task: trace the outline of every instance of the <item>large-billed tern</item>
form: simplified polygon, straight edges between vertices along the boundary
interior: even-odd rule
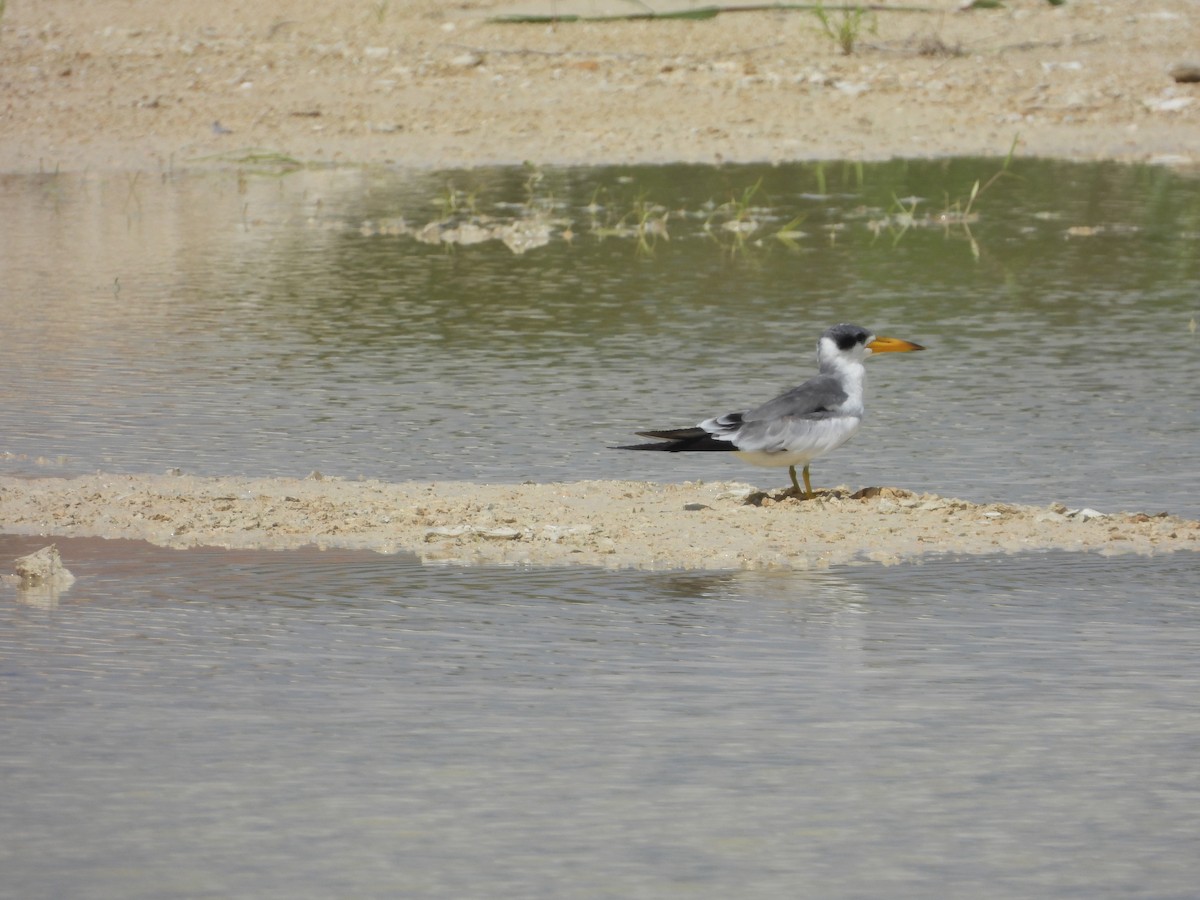
[[[805,498],[814,497],[809,474],[810,462],[844,445],[859,429],[864,413],[865,358],[873,353],[918,351],[924,349],[921,345],[900,339],[876,336],[863,327],[842,323],[826,329],[817,343],[819,375],[755,408],[709,418],[690,428],[639,431],[640,436],[657,439],[650,443],[625,446],[616,449],[668,451],[732,451],[753,464],[770,467],[787,466],[796,493],[801,493],[795,467],[802,466]]]

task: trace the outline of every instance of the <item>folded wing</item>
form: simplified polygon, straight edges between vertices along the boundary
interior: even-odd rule
[[[705,420],[696,427],[640,431],[639,436],[657,439],[650,443],[624,446],[616,449],[671,451],[737,451],[774,453],[826,446],[834,436],[833,431],[840,433],[846,430],[844,422],[835,429],[833,419],[845,419],[844,404],[849,398],[838,379],[829,375],[820,375],[752,410],[729,413]]]

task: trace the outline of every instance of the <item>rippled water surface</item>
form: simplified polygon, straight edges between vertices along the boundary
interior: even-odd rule
[[[1195,840],[1200,828],[1200,618],[1195,555],[1131,560],[1060,554],[937,560],[920,566],[857,568],[813,574],[648,574],[569,569],[425,568],[408,558],[349,552],[167,551],[129,542],[60,541],[80,580],[56,603],[35,604],[0,586],[0,769],[5,787],[0,852],[6,895],[17,897],[882,897],[1192,897],[1200,872]],[[0,537],[0,555],[10,557],[38,543]]]
[[[421,566],[414,557],[348,552],[166,551],[131,541],[58,540],[77,582],[60,595],[0,585],[0,895],[25,898],[304,897],[1192,898],[1200,881],[1200,619],[1197,554],[1120,559],[1056,553],[802,573],[655,573]],[[809,376],[816,334],[845,319],[928,345],[927,353],[872,360],[867,424],[853,443],[813,466],[816,484],[888,484],[972,498],[1200,515],[1199,182],[1167,170],[1018,161],[994,182],[999,160],[912,164],[423,173],[252,169],[208,174],[0,177],[7,228],[0,250],[4,377],[0,391],[0,473],[147,472],[488,480],[744,478],[771,487],[780,475],[727,460],[607,451],[639,427],[684,424],[758,400]],[[46,541],[0,535],[0,570]]]
[[[813,467],[817,485],[892,484],[966,498],[1200,514],[1200,492],[1183,490],[1200,476],[1200,337],[1191,327],[1200,313],[1200,181],[1162,169],[1018,161],[993,182],[1000,160],[958,160],[862,166],[681,167],[414,174],[377,171],[224,172],[220,174],[11,177],[0,180],[0,204],[20,226],[2,242],[5,397],[0,413],[0,472],[113,471],[304,476],[307,472],[399,479],[745,478],[771,487],[778,477],[731,459],[627,454],[604,449],[644,427],[682,425],[768,398],[812,374],[815,338],[830,322],[851,321],[928,345],[925,355],[872,359],[867,424],[852,444]],[[973,202],[971,187],[992,182]]]

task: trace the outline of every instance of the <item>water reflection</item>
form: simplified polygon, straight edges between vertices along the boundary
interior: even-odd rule
[[[10,286],[4,297],[8,398],[0,413],[4,472],[159,471],[173,465],[197,473],[362,475],[387,479],[762,478],[765,474],[722,459],[638,459],[604,450],[646,422],[676,423],[755,401],[808,377],[815,336],[830,322],[848,320],[909,335],[932,348],[919,365],[873,365],[868,421],[858,439],[827,463],[826,479],[853,484],[886,483],[979,499],[1200,513],[1178,484],[1194,469],[1200,361],[1194,332],[1200,183],[1162,169],[1020,161],[971,204],[978,221],[930,227],[1001,167],[994,159],[861,166],[695,167],[441,173],[314,171],[287,175],[8,177],[0,181],[5,206],[26,225],[0,248]],[[443,231],[543,215],[552,225],[548,244],[515,255],[503,242],[430,245],[413,236],[448,215]],[[639,249],[638,222],[667,218],[649,253]],[[903,222],[915,199],[925,227]],[[746,234],[724,225],[752,221]]]
[[[1158,560],[1049,554],[814,573],[634,573],[574,569],[420,568],[412,559],[363,553],[172,551],[129,542],[66,540],[59,547],[78,579],[53,610],[19,604],[12,588],[0,586],[5,802],[0,808],[6,886],[23,896],[359,896],[401,893],[419,896],[778,896],[801,884],[821,897],[1040,896],[1186,896],[1195,882],[1196,794],[1190,764],[1197,739],[1195,561],[1189,553]],[[0,559],[34,550],[36,539],[0,537]]]

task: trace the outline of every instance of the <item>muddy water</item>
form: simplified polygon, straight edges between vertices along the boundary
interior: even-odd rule
[[[22,897],[749,897],[1187,897],[1197,881],[1200,634],[1192,553],[1157,560],[1050,554],[797,574],[655,574],[568,569],[423,568],[410,559],[365,553],[169,551],[129,542],[59,541],[79,580],[55,602],[0,585],[2,864],[6,893]],[[36,547],[32,539],[0,538],[0,558]]]
[[[1188,328],[1200,313],[1200,181],[1161,169],[1019,161],[972,201],[972,187],[1000,171],[998,160],[862,166],[700,167],[438,173],[254,170],[206,174],[10,177],[0,181],[0,203],[13,223],[2,244],[5,393],[0,422],[0,471],[35,474],[107,471],[269,475],[324,474],[402,479],[534,480],[625,477],[664,480],[742,477],[773,486],[776,476],[724,458],[651,458],[605,450],[640,427],[683,424],[763,399],[811,374],[814,337],[830,322],[849,320],[925,343],[926,355],[872,360],[867,425],[852,445],[815,467],[816,484],[892,484],[974,499],[1200,514],[1195,448],[1200,440],[1200,336]]]

